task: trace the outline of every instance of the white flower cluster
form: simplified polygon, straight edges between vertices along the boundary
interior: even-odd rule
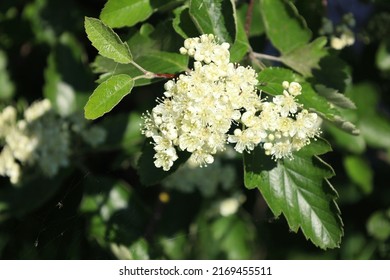
[[[0,115],[0,126],[3,127],[1,136],[5,144],[0,155],[0,175],[10,177],[11,183],[15,184],[20,181],[22,166],[29,166],[38,165],[42,172],[48,176],[52,176],[56,174],[59,168],[68,164],[69,146],[69,133],[65,126],[56,117],[48,100],[43,100],[32,104],[24,113],[24,119],[17,120],[16,108],[10,106],[6,107]]]
[[[300,84],[296,82],[291,82],[283,81],[283,94],[273,97],[272,102],[262,102],[261,111],[247,111],[242,114],[241,121],[245,128],[242,130],[238,128],[234,130],[234,135],[228,136],[228,141],[232,143],[236,143],[235,149],[240,152],[253,150],[255,146],[262,143],[266,154],[272,156],[275,160],[285,158],[292,158],[292,153],[299,150],[310,143],[310,139],[319,135],[319,119],[316,113],[310,113],[301,107],[303,106],[296,101],[296,96],[300,95],[302,88]]]
[[[342,33],[339,37],[335,36],[331,36],[330,43],[331,47],[337,50],[340,50],[348,46],[350,46],[354,44],[355,42],[355,37],[352,31],[348,32],[346,32]]]
[[[170,169],[177,158],[177,149],[191,153],[190,161],[195,165],[204,166],[213,162],[215,153],[224,150],[227,143],[236,143],[235,148],[239,153],[252,150],[262,142],[267,153],[277,159],[290,156],[293,151],[298,150],[309,142],[309,138],[314,137],[318,134],[317,117],[316,113],[309,113],[305,110],[300,111],[301,107],[295,100],[295,96],[301,94],[301,86],[295,82],[290,83],[284,82],[284,94],[274,98],[272,102],[264,102],[259,96],[257,90],[258,81],[256,72],[250,67],[244,67],[230,62],[229,43],[219,44],[212,34],[186,39],[180,53],[193,57],[195,61],[193,70],[165,83],[164,99],[157,100],[159,104],[143,116],[144,120],[142,131],[146,137],[150,137],[154,140],[155,162],[156,167],[161,167],[166,171]],[[230,128],[241,123],[243,128],[234,130],[234,135],[229,135]]]
[[[64,119],[59,117],[53,110],[50,101],[47,99],[34,103],[24,111],[24,119],[17,120],[17,113],[15,108],[11,106],[6,107],[0,114],[0,140],[3,147],[0,154],[0,175],[9,177],[12,184],[16,184],[20,182],[23,167],[29,168],[37,166],[45,176],[51,177],[57,174],[59,169],[68,165],[69,158],[71,147],[71,138],[70,123]]]

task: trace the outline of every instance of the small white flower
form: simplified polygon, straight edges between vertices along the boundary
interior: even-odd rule
[[[298,83],[296,82],[292,82],[289,84],[288,91],[289,93],[294,96],[300,95],[302,90],[302,86]]]
[[[174,162],[178,158],[175,149],[172,147],[162,151],[158,151],[155,155],[154,158],[156,159],[154,162],[155,166],[159,168],[162,167],[164,171],[168,171],[172,166]]]

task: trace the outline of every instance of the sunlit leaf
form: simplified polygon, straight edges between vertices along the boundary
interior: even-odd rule
[[[85,20],[85,29],[88,37],[94,47],[98,50],[101,55],[114,60],[119,63],[130,63],[132,60],[132,55],[128,46],[127,43],[122,42],[118,35],[109,27],[99,20],[94,18],[86,17]]]
[[[222,41],[232,43],[236,40],[236,17],[235,4],[233,0],[228,0],[224,1],[220,0],[208,0],[204,1],[198,0],[191,0],[189,6],[189,13],[201,34],[213,34],[217,37]]]
[[[270,163],[263,170],[262,165],[264,151],[257,149],[253,153],[244,155],[245,163],[245,185],[249,188],[258,188],[275,216],[284,215],[291,229],[296,232],[300,228],[307,239],[309,239],[317,246],[324,249],[339,247],[343,233],[342,223],[339,210],[335,200],[337,193],[331,185],[328,179],[334,175],[332,168],[317,156],[330,151],[330,147],[324,140],[316,140],[298,152],[294,153],[294,159],[279,160],[274,168]]]
[[[100,16],[101,20],[109,26],[113,28],[128,26],[132,26],[148,18],[153,13],[153,9],[150,3],[150,0],[108,0],[101,12]]]
[[[283,54],[288,53],[306,44],[310,41],[312,35],[310,29],[306,26],[306,22],[299,14],[293,3],[291,1],[283,0],[261,0],[260,3],[262,16],[266,33],[274,46],[276,48]]]
[[[99,117],[112,110],[121,100],[125,96],[129,94],[134,85],[134,80],[130,76],[123,74],[119,74],[121,75],[112,76],[97,87],[90,97],[85,107],[85,117],[88,119],[95,119]]]

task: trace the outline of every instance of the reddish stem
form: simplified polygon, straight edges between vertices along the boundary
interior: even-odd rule
[[[163,78],[172,79],[176,77],[176,75],[175,74],[161,73],[155,73],[155,77],[158,78]]]
[[[252,21],[252,17],[254,5],[254,0],[250,0],[248,6],[247,12],[246,14],[245,27],[245,31],[248,38],[249,36],[251,23]]]

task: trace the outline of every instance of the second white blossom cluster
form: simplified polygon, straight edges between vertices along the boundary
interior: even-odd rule
[[[301,84],[294,82],[283,82],[284,94],[274,97],[271,103],[261,99],[257,89],[258,82],[256,72],[250,67],[244,67],[230,62],[229,43],[219,44],[217,39],[210,34],[194,38],[186,39],[180,52],[194,58],[194,69],[188,73],[182,74],[175,80],[168,81],[165,85],[164,98],[157,100],[159,104],[144,115],[144,122],[142,130],[146,137],[152,137],[155,153],[155,166],[168,171],[177,159],[177,149],[191,153],[190,161],[195,165],[204,166],[213,162],[215,153],[225,150],[226,144],[235,142],[235,150],[241,153],[245,150],[249,152],[259,145],[263,145],[266,153],[276,159],[291,157],[293,152],[310,143],[310,139],[316,137],[319,133],[317,114],[308,112],[294,99],[301,94]],[[233,134],[229,132],[236,127]]]
[[[3,147],[0,153],[0,176],[4,176],[9,177],[12,184],[17,184],[21,181],[24,171],[30,169],[38,170],[44,175],[48,177],[52,177],[56,175],[61,167],[68,166],[72,147],[72,138],[71,131],[80,134],[84,141],[93,146],[103,142],[105,138],[105,131],[99,127],[95,126],[88,128],[86,126],[85,121],[74,118],[71,120],[67,120],[59,116],[55,113],[49,100],[45,99],[44,100],[35,102],[25,110],[22,119],[18,119],[16,107],[8,106],[0,112],[0,143]]]

